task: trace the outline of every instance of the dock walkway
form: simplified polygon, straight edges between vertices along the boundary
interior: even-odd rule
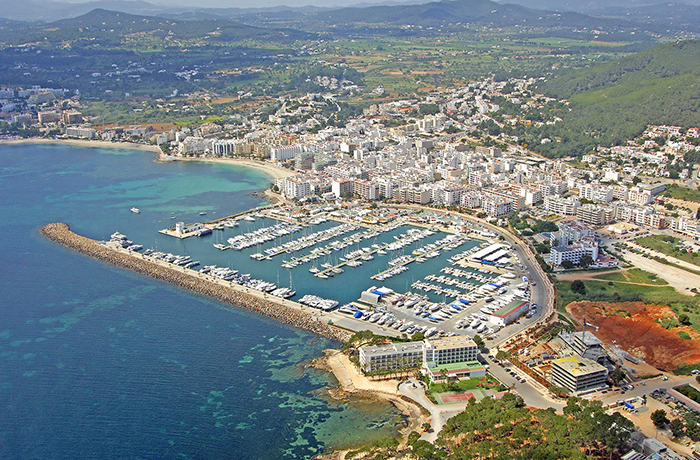
[[[409,256],[405,260],[395,264],[383,271],[372,276],[371,279],[374,280],[383,280],[394,271],[403,267],[407,266],[412,263],[416,261],[420,256]],[[456,239],[445,242],[439,245],[432,250],[436,251],[440,251],[446,247],[454,244],[458,241],[461,243],[468,239],[470,239],[465,236],[461,236]]]

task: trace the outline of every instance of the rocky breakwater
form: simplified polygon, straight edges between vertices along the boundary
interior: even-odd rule
[[[207,296],[234,306],[247,309],[284,323],[310,331],[333,340],[344,342],[350,338],[350,333],[332,326],[319,320],[310,313],[294,307],[282,305],[282,299],[266,297],[262,298],[247,292],[240,286],[223,285],[212,279],[206,279],[194,270],[184,270],[180,267],[163,265],[138,253],[124,252],[109,248],[95,240],[84,237],[72,232],[66,223],[50,223],[41,228],[41,234],[53,241],[88,256],[177,286]]]

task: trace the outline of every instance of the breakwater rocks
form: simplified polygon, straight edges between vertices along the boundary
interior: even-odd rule
[[[318,319],[312,314],[294,306],[286,306],[282,304],[283,300],[268,296],[264,297],[246,292],[246,288],[221,281],[217,282],[195,271],[176,266],[168,266],[150,259],[142,254],[111,249],[96,241],[79,235],[71,231],[69,225],[62,223],[50,223],[40,229],[41,234],[51,240],[90,257],[142,274],[215,299],[237,307],[244,308],[284,323],[307,330],[336,341],[346,342],[351,336],[350,332],[334,327]],[[286,301],[289,305],[293,302]]]

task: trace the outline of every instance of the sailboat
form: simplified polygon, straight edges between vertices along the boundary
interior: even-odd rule
[[[285,294],[284,298],[290,298],[297,294],[295,290],[293,290],[292,276],[292,272],[291,272],[289,273],[290,277],[289,291]]]

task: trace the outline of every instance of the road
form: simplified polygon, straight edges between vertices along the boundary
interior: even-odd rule
[[[634,390],[626,390],[623,395],[619,390],[610,392],[604,398],[599,398],[604,405],[609,404],[613,404],[620,400],[625,400],[649,394],[656,390],[663,390],[679,386],[690,384],[698,385],[694,376],[676,376],[668,373],[666,382],[660,378],[649,379],[644,381],[645,385],[640,384],[643,382],[634,382]]]
[[[516,391],[523,399],[525,403],[529,406],[541,409],[553,408],[560,413],[562,409],[567,404],[549,396],[547,389],[517,368],[506,362],[502,367],[489,359],[487,362],[489,366],[489,373],[507,386]],[[518,381],[506,369],[513,371],[525,381]]]

